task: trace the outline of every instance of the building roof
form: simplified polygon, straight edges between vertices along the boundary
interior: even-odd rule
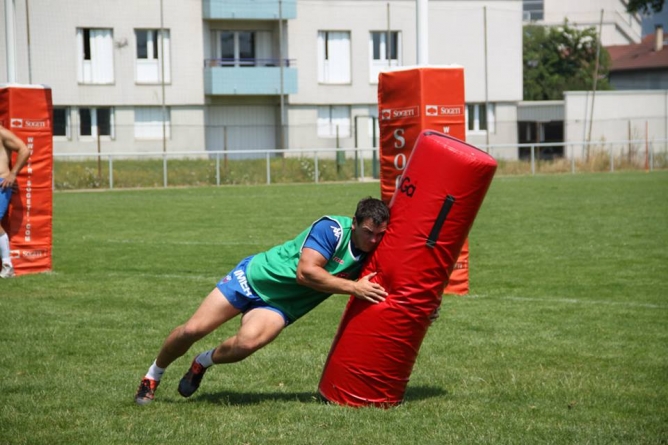
[[[639,44],[619,45],[610,46],[606,47],[611,57],[611,61],[610,72],[628,70],[640,70],[668,68],[668,45],[664,44],[661,50],[655,52],[655,46],[656,34],[652,34],[646,36]]]

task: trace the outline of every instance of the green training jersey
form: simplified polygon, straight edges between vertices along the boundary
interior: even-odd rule
[[[323,219],[328,219],[336,223],[342,232],[334,253],[324,267],[330,274],[347,279],[356,279],[361,269],[363,255],[356,257],[352,251],[352,218],[340,216],[325,216],[314,223],[294,239],[254,256],[248,266],[246,274],[251,285],[260,298],[270,305],[279,309],[293,322],[307,313],[331,295],[299,284],[296,279],[298,264],[302,248],[314,225]]]

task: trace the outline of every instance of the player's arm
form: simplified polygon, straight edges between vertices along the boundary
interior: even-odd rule
[[[376,273],[373,273],[354,281],[338,277],[331,274],[324,268],[328,261],[321,253],[314,249],[303,247],[297,269],[297,282],[302,285],[306,286],[321,292],[341,294],[349,294],[361,299],[374,303],[383,302],[387,294],[380,284],[369,281]]]
[[[16,180],[16,178],[19,172],[27,162],[29,155],[29,151],[25,143],[20,138],[10,131],[3,127],[0,127],[0,140],[5,148],[17,152],[16,160],[9,174],[0,185],[0,187],[5,188],[13,186]]]

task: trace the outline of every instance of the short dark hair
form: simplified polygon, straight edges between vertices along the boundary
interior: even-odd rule
[[[369,196],[360,200],[356,208],[355,217],[357,224],[362,224],[363,221],[369,218],[377,225],[388,222],[390,217],[389,209],[383,201]]]

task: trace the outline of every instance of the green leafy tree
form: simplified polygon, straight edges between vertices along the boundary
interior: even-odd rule
[[[589,90],[593,87],[596,68],[596,60],[598,36],[595,28],[578,29],[570,26],[566,20],[561,27],[547,27],[535,25],[526,25],[523,30],[523,46],[524,100],[562,100],[564,91]],[[605,48],[600,47],[598,74],[596,90],[611,90],[607,77],[611,59]]]
[[[666,0],[629,0],[627,6],[627,12],[632,13],[636,13],[649,14],[653,12],[657,13],[662,11],[665,1]]]

